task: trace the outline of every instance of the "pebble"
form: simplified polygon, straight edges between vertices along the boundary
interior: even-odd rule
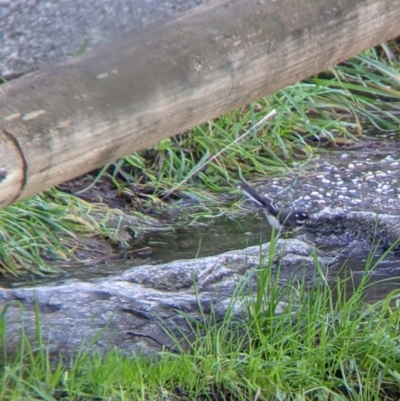
[[[348,165],[348,169],[352,169],[351,170],[355,169],[355,165],[351,163]]]

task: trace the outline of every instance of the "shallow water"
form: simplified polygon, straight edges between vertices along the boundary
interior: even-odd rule
[[[241,249],[269,241],[271,234],[271,230],[265,219],[261,213],[255,213],[245,218],[237,220],[233,220],[226,217],[220,218],[216,220],[210,225],[198,228],[180,229],[173,233],[167,235],[163,234],[153,235],[147,238],[152,246],[152,252],[151,259],[158,262],[170,262],[176,260],[210,256],[233,250]]]
[[[174,232],[154,234],[144,237],[143,242],[149,249],[145,256],[132,258],[124,260],[109,261],[85,265],[77,263],[57,266],[66,272],[62,276],[41,278],[35,277],[27,277],[17,279],[0,277],[0,287],[6,288],[37,285],[59,285],[67,280],[76,279],[83,281],[88,281],[120,273],[131,267],[147,264],[157,264],[170,262],[183,259],[192,259],[199,257],[210,256],[233,250],[242,249],[254,245],[261,244],[268,241],[271,235],[271,231],[262,214],[255,213],[237,221],[225,217],[217,219],[211,224],[198,227],[189,227],[185,229],[178,229]]]

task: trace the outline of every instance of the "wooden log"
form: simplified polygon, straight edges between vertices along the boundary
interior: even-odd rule
[[[164,138],[183,131],[327,68],[367,48],[400,35],[400,0],[264,0],[215,0],[160,26],[150,27],[130,39],[80,58],[51,66],[0,87],[0,208],[133,152],[147,147]]]

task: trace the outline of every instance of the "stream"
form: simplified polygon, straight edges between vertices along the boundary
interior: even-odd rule
[[[181,229],[168,233],[153,234],[146,237],[146,242],[151,249],[150,255],[141,258],[129,259],[129,266],[149,264],[154,265],[176,261],[216,255],[236,249],[241,249],[268,242],[272,233],[270,228],[261,212],[254,211],[246,217],[235,220],[225,217],[215,219],[212,224],[202,226],[194,228]],[[127,269],[127,262],[119,260],[89,265],[76,264],[62,265],[65,274],[55,277],[42,278],[32,277],[26,277],[17,281],[13,279],[3,277],[0,281],[0,288],[16,288],[42,286],[53,286],[62,285],[74,281],[89,282],[116,274],[121,274]],[[400,252],[392,252],[383,260],[379,262],[370,277],[370,284],[374,283],[368,290],[365,301],[372,302],[377,301],[383,298],[392,290],[400,286]],[[368,256],[370,250],[366,249],[363,259],[359,257],[343,260],[342,269],[331,269],[330,278],[334,278],[338,273],[341,278],[351,278],[348,282],[348,291],[351,292],[362,280]],[[379,253],[375,258],[377,263]],[[282,279],[291,279],[287,276]],[[338,253],[342,249],[338,248]]]

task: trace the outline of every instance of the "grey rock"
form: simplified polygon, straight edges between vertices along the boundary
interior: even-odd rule
[[[50,354],[68,354],[76,352],[81,346],[103,351],[116,347],[127,353],[148,353],[160,351],[161,345],[173,349],[175,345],[167,331],[181,338],[183,333],[190,334],[184,313],[194,319],[203,319],[212,316],[222,318],[232,301],[235,315],[240,316],[244,313],[243,305],[252,294],[243,294],[243,299],[231,299],[236,287],[243,279],[248,280],[247,288],[256,289],[255,268],[269,266],[274,269],[279,263],[281,272],[281,279],[291,277],[293,270],[306,271],[311,282],[314,263],[312,246],[296,239],[280,240],[276,243],[277,259],[268,264],[269,244],[226,253],[216,256],[156,265],[138,266],[121,274],[88,282],[73,281],[62,285],[0,290],[0,304],[4,309],[7,332],[7,344],[10,352],[16,351],[20,340],[20,330],[23,326],[26,334],[36,346],[35,326],[38,318],[42,329],[43,341]],[[326,265],[331,264],[333,259],[318,251],[321,264]]]
[[[341,208],[325,208],[312,216],[312,220],[306,225],[307,235],[314,243],[326,245],[332,245],[333,240],[337,246],[348,246],[350,242],[356,240],[364,243],[369,247],[372,245],[386,249],[391,248],[397,251],[400,247],[400,216],[366,211],[347,211]],[[327,237],[330,237],[329,241]]]

